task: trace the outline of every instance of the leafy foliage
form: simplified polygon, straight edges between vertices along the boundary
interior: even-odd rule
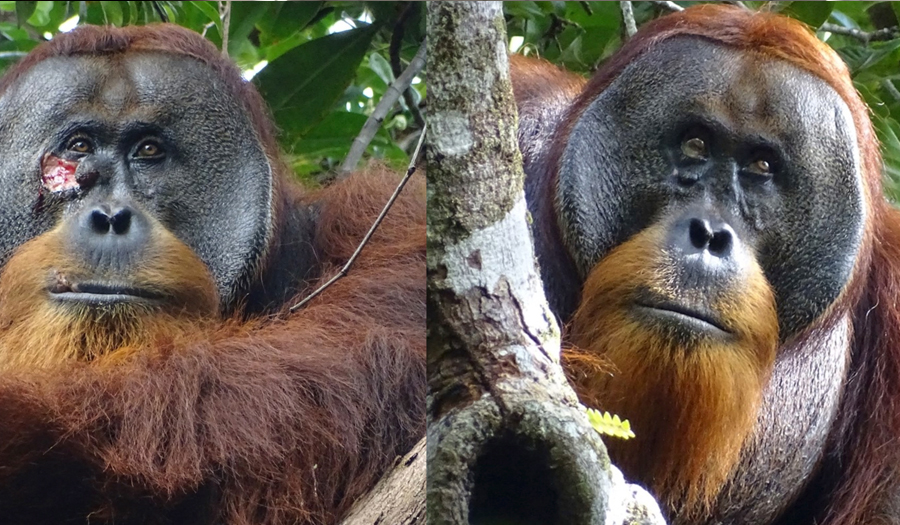
[[[843,2],[809,1],[759,2],[741,2],[746,8],[772,10],[800,20],[816,30],[819,37],[835,49],[847,63],[856,86],[872,111],[872,116],[882,147],[885,164],[885,191],[894,202],[900,201],[900,75],[900,31],[896,30],[900,16],[900,2],[847,1]],[[538,55],[573,71],[589,73],[620,47],[624,33],[619,2],[541,2],[505,2],[506,19],[512,47],[526,54]],[[667,10],[652,2],[633,2],[633,10],[638,27],[652,19],[667,14]],[[859,30],[856,36],[838,33],[842,30]],[[683,7],[700,2],[674,2]],[[865,36],[877,34],[879,38],[866,40]]]
[[[419,2],[229,2],[227,53],[255,82],[270,105],[274,119],[281,130],[280,139],[297,174],[311,180],[338,166],[371,112],[395,78],[395,67],[402,70],[414,56],[424,38],[424,5]],[[203,35],[221,50],[226,25],[225,2],[183,1],[79,1],[0,1],[0,71],[4,70],[41,42],[62,31],[81,24],[142,25],[166,20],[189,28]],[[402,98],[368,147],[367,154],[404,169],[421,129],[415,114]],[[424,71],[411,92],[414,107],[425,98]]]

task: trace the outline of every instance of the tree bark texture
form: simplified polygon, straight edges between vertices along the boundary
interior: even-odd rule
[[[342,521],[340,525],[425,525],[425,480],[426,460],[425,439],[423,438],[411,451],[397,461],[393,469],[383,477],[370,493],[357,501],[346,518]]]
[[[426,143],[428,190],[428,354],[427,509],[430,525],[466,524],[494,520],[510,523],[604,524],[609,523],[659,523],[638,518],[642,512],[655,519],[659,508],[647,509],[640,490],[626,484],[611,470],[603,443],[588,421],[559,364],[560,331],[548,306],[536,268],[523,189],[524,176],[516,139],[516,114],[509,73],[505,27],[501,2],[428,2],[429,137]],[[608,511],[608,494],[617,497]]]

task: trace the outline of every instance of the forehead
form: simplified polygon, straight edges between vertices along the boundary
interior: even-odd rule
[[[814,128],[820,132],[831,133],[852,127],[852,118],[848,107],[840,97],[825,81],[785,61],[751,51],[739,50],[698,37],[681,36],[665,40],[631,63],[613,84],[627,84],[629,89],[624,101],[631,111],[647,114],[647,100],[653,100],[655,105],[663,105],[670,110],[708,114],[724,122],[751,132],[756,128],[789,138],[798,139],[797,133]]]
[[[17,108],[27,107],[29,113],[46,115],[56,118],[83,108],[96,113],[99,109],[117,119],[130,114],[139,118],[154,118],[184,106],[184,100],[195,100],[207,106],[218,101],[225,103],[230,100],[223,82],[205,63],[190,57],[157,52],[132,52],[126,54],[98,55],[83,55],[50,58],[42,61],[29,70],[0,97],[0,108],[15,113]]]

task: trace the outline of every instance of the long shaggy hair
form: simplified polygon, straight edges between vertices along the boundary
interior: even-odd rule
[[[616,248],[591,271],[584,286],[584,298],[569,326],[569,342],[574,346],[563,353],[568,373],[583,402],[630,419],[637,437],[628,441],[611,440],[608,445],[614,458],[625,471],[645,481],[671,507],[683,514],[706,513],[739,461],[741,448],[753,429],[763,387],[773,364],[778,340],[778,325],[773,292],[755,260],[736,284],[741,288],[728,290],[711,304],[729,333],[720,337],[687,334],[658,322],[635,319],[635,301],[642,290],[652,290],[653,294],[673,302],[690,294],[708,292],[682,289],[669,271],[673,266],[664,247],[665,227],[655,225]]]
[[[0,513],[8,523],[140,523],[331,524],[424,434],[425,354],[425,186],[422,178],[414,177],[349,273],[296,313],[288,311],[295,298],[275,314],[221,319],[210,279],[195,256],[175,239],[156,238],[160,251],[147,264],[147,280],[181,292],[180,307],[136,316],[121,334],[90,315],[56,316],[35,292],[33,273],[49,263],[66,263],[53,230],[15,252],[0,279],[0,347],[31,362],[61,350],[76,360],[44,368],[3,364],[0,388]],[[120,28],[82,28],[54,39],[25,58],[0,83],[1,91],[35,63],[50,56],[147,50],[191,55],[219,72],[247,109],[276,171],[276,217],[309,209],[317,210],[313,247],[318,260],[318,278],[302,285],[311,290],[335,274],[351,255],[399,181],[397,174],[376,167],[306,196],[292,184],[278,157],[272,129],[259,95],[217,51],[196,34],[171,26]],[[293,260],[268,261],[265,267],[295,264]]]

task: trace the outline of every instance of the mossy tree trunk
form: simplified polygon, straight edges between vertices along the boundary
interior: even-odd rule
[[[427,442],[428,464],[427,512],[429,524],[507,523],[586,524],[624,523],[634,492],[612,473],[603,443],[588,421],[559,364],[560,331],[547,304],[535,264],[523,188],[524,176],[516,139],[516,115],[509,74],[505,27],[501,2],[430,2],[428,6],[429,137],[426,142],[428,189],[428,359]],[[631,517],[659,512],[642,506]]]

